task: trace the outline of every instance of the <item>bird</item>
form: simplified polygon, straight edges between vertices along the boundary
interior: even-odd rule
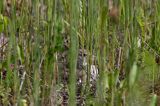
[[[119,10],[117,6],[111,6],[113,7],[109,9],[109,15],[110,19],[114,22],[117,23],[119,19]]]

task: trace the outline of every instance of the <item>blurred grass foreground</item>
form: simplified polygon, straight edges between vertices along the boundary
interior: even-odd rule
[[[160,106],[160,0],[0,0],[0,106]]]

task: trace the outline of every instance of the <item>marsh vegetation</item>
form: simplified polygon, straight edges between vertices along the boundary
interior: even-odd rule
[[[0,0],[0,106],[83,106],[159,106],[160,96],[160,0]]]

